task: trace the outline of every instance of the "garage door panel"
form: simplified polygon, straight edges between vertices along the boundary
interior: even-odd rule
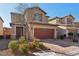
[[[43,39],[52,39],[54,36],[54,29],[47,29],[39,28],[35,28],[34,31],[34,35],[36,38]]]

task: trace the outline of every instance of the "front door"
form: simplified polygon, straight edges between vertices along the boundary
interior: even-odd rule
[[[18,38],[22,36],[23,36],[23,27],[16,27],[16,38]]]

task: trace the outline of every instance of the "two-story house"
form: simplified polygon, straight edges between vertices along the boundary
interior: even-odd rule
[[[76,29],[76,34],[79,34],[79,22],[77,21],[75,22],[74,22]]]
[[[41,9],[42,8],[36,7],[30,7],[32,8],[27,8],[24,13],[13,13],[12,11],[11,16],[11,20],[12,34],[13,39],[14,38],[18,38],[22,36],[25,36],[28,40],[29,36],[29,35],[27,23],[28,22],[32,36],[36,38],[43,39],[51,39],[56,38],[57,35],[56,30],[56,29],[58,25],[56,24],[49,24],[48,22],[48,18],[50,17],[46,16],[46,12]]]
[[[59,26],[57,28],[57,33],[58,35],[57,36],[63,35],[67,35],[65,36],[68,37],[68,33],[72,32],[73,34],[76,30],[74,22],[75,18],[71,15],[66,15],[68,16],[60,17],[56,17],[49,20],[49,23],[52,24],[58,24]]]

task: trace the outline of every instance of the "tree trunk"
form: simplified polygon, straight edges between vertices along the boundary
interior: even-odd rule
[[[29,39],[32,40],[33,38],[33,33],[31,32],[32,30],[30,25],[27,21],[26,24],[27,28],[26,26],[28,33]]]

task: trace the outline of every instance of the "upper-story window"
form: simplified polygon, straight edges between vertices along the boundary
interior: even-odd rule
[[[73,20],[71,18],[67,18],[67,24],[73,24]]]
[[[65,20],[64,19],[60,19],[59,22],[61,24],[65,24]]]
[[[34,13],[34,20],[37,21],[41,21],[42,20],[42,16],[40,14],[36,13],[35,15]]]

